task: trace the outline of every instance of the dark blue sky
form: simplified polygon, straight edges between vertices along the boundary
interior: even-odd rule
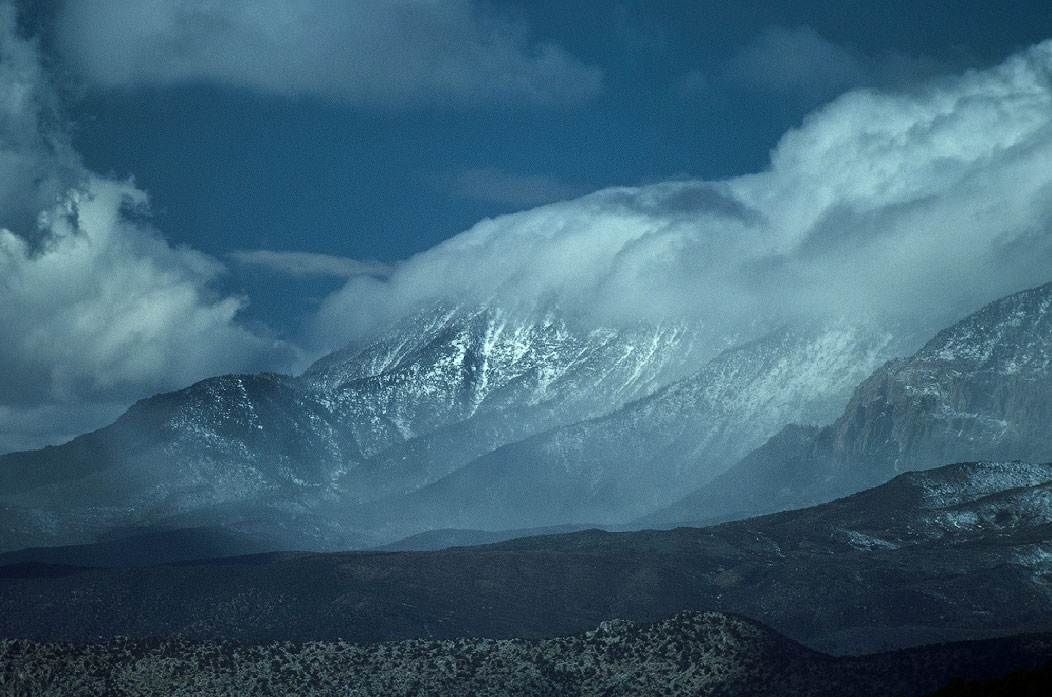
[[[552,41],[579,61],[602,71],[602,93],[558,104],[538,104],[510,98],[467,104],[436,95],[408,104],[359,104],[327,95],[286,96],[199,80],[190,84],[86,87],[72,107],[76,145],[93,171],[131,176],[151,194],[156,224],[169,239],[221,257],[236,249],[295,250],[391,262],[421,251],[486,217],[612,185],[629,185],[681,177],[719,178],[762,169],[776,140],[810,111],[843,90],[860,85],[903,88],[930,75],[992,64],[1018,48],[1052,36],[1052,14],[1044,2],[773,1],[760,3],[696,2],[499,2],[490,7],[525,21],[531,41]],[[226,284],[252,297],[246,317],[291,332],[311,301],[341,284],[337,278],[289,276],[233,263]]]

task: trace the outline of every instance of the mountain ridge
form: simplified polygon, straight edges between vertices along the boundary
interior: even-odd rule
[[[1052,283],[997,300],[940,332],[909,358],[882,362],[907,340],[882,327],[856,320],[785,327],[722,351],[699,368],[691,364],[713,341],[682,325],[641,325],[620,329],[583,329],[551,312],[527,318],[484,308],[441,308],[410,315],[393,329],[320,360],[299,378],[272,374],[219,376],[136,404],[112,425],[57,448],[0,456],[0,550],[84,543],[153,531],[222,527],[270,548],[334,549],[374,547],[436,528],[516,529],[565,525],[667,525],[681,520],[711,522],[828,500],[885,481],[899,471],[970,459],[1052,459],[1044,428],[1052,417]],[[785,423],[828,420],[833,423],[815,430]]]
[[[383,514],[413,516],[435,527],[471,527],[484,523],[491,527],[517,528],[588,522],[616,525],[626,523],[641,512],[672,501],[673,492],[713,478],[775,431],[784,420],[806,415],[817,418],[836,412],[851,388],[893,343],[889,334],[872,328],[843,324],[802,330],[782,329],[739,347],[725,350],[697,372],[601,417],[557,428],[501,447],[411,495],[408,501],[382,501]],[[824,371],[822,379],[814,379],[814,373]],[[519,492],[531,492],[527,500]]]
[[[517,418],[506,418],[479,429],[475,441],[460,437],[455,448],[422,447],[427,457],[411,462],[401,478],[410,487],[437,476],[473,452],[561,421],[574,420],[656,387],[679,362],[690,360],[692,338],[683,326],[639,327],[631,331],[576,333],[550,316],[535,325],[508,326],[504,317],[481,310],[432,317],[424,312],[410,319],[385,345],[372,346],[372,363],[319,363],[302,378],[270,374],[217,376],[178,391],[139,401],[112,425],[61,446],[0,457],[0,548],[11,549],[25,546],[90,542],[117,529],[240,524],[246,504],[255,507],[254,517],[274,517],[269,534],[286,545],[295,526],[304,528],[301,546],[370,545],[369,532],[341,529],[339,521],[314,512],[336,501],[365,500],[399,484],[394,476],[381,477],[375,493],[360,489],[372,459],[407,442],[469,421],[479,412],[499,413],[505,404],[521,402]],[[513,365],[492,380],[486,351]]]
[[[903,471],[926,468],[946,462],[976,459],[1019,459],[1037,461],[1052,459],[1052,445],[1046,435],[1052,418],[1052,283],[1001,298],[943,330],[909,358],[891,360],[858,386],[839,419],[800,440],[801,428],[790,426],[748,455],[732,469],[665,510],[637,520],[643,525],[726,518],[743,513],[754,515],[790,507],[808,505],[875,485]]]
[[[889,345],[887,333],[848,324],[774,333],[737,349],[729,349],[701,372],[692,363],[704,354],[696,328],[678,324],[583,330],[550,312],[527,320],[493,310],[445,308],[409,316],[389,332],[320,359],[300,378],[273,374],[218,376],[138,403],[112,425],[62,446],[0,457],[0,549],[82,543],[149,530],[221,526],[281,548],[331,549],[374,546],[436,527],[416,511],[410,524],[387,521],[398,499],[435,483],[500,447],[529,442],[537,434],[599,418],[654,395],[683,395],[656,428],[671,440],[664,447],[688,451],[706,446],[714,462],[734,459],[725,449],[747,438],[759,441],[784,417],[828,412]],[[745,394],[735,379],[752,385],[753,398],[732,415],[720,413],[721,396]],[[634,464],[626,457],[603,476],[614,486],[628,486]],[[822,362],[822,350],[829,358],[828,380],[815,382],[793,369]],[[635,430],[613,434],[604,447],[629,454]],[[766,378],[784,394],[780,405],[768,407],[758,396]],[[674,421],[705,404],[705,414],[677,428]],[[702,435],[690,435],[691,425],[714,421]],[[709,476],[703,467],[700,475],[681,472],[688,484]],[[567,524],[577,520],[545,520],[539,524]],[[624,507],[639,504],[622,500],[606,504]],[[536,527],[535,520],[505,527]]]

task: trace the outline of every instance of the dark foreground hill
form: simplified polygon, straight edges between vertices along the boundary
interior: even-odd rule
[[[943,685],[948,679],[984,677],[1038,666],[1052,654],[1052,634],[945,645],[863,657],[838,659],[811,651],[750,620],[722,614],[685,612],[649,626],[614,620],[580,635],[542,640],[461,639],[441,641],[416,640],[358,646],[342,642],[282,642],[258,643],[123,639],[87,644],[43,643],[21,640],[0,642],[0,686],[7,695],[330,695],[487,695],[588,696],[769,695],[810,697],[856,695],[916,695]]]
[[[124,636],[174,636],[252,640],[385,640],[473,636],[541,638],[584,631],[614,617],[651,622],[681,610],[721,610],[750,616],[813,648],[840,653],[865,652],[937,642],[1052,630],[1052,466],[1021,463],[970,463],[905,474],[880,487],[821,506],[712,527],[623,533],[597,531],[526,538],[490,545],[429,552],[281,553],[151,567],[96,569],[33,564],[0,566],[0,636],[60,640]]]

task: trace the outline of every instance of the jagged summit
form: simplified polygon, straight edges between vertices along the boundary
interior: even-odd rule
[[[303,373],[311,388],[328,393],[361,379],[395,373],[429,361],[424,358],[437,350],[444,351],[451,361],[471,371],[480,388],[498,387],[533,371],[546,372],[544,386],[560,377],[549,372],[601,357],[635,367],[634,371],[624,375],[623,392],[630,399],[693,370],[702,357],[700,329],[683,322],[635,323],[627,327],[587,327],[551,309],[532,314],[484,306],[439,306],[409,315],[369,340],[358,340],[318,360]],[[620,362],[615,356],[596,355],[609,347],[621,349]]]
[[[914,362],[922,362],[928,365],[943,363],[976,371],[993,371],[1003,375],[1014,375],[1025,372],[1052,373],[1052,282],[996,300],[959,322],[941,331],[913,356]]]
[[[399,443],[426,436],[450,425],[486,418],[507,421],[507,413],[518,413],[524,420],[507,437],[521,437],[551,424],[571,422],[605,413],[625,402],[647,394],[694,368],[699,341],[697,330],[680,324],[643,325],[617,330],[606,328],[582,330],[551,313],[530,318],[485,308],[459,309],[412,315],[366,346],[352,345],[311,367],[304,378],[319,400],[342,422],[352,423],[367,458]],[[491,442],[474,448],[482,452],[494,446]],[[446,450],[458,450],[456,444],[444,443]]]

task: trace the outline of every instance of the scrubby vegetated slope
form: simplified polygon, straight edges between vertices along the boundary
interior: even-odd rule
[[[252,642],[127,639],[77,644],[0,640],[0,686],[7,695],[294,695],[302,696],[344,694],[391,697],[423,695],[562,696],[743,696],[820,697],[838,695],[914,695],[938,686],[952,676],[985,676],[1037,665],[1052,652],[1052,636],[1034,636],[1008,640],[928,647],[913,651],[839,660],[808,650],[751,621],[723,614],[686,612],[647,626],[614,620],[580,635],[535,641],[464,639],[357,645],[339,642]]]

